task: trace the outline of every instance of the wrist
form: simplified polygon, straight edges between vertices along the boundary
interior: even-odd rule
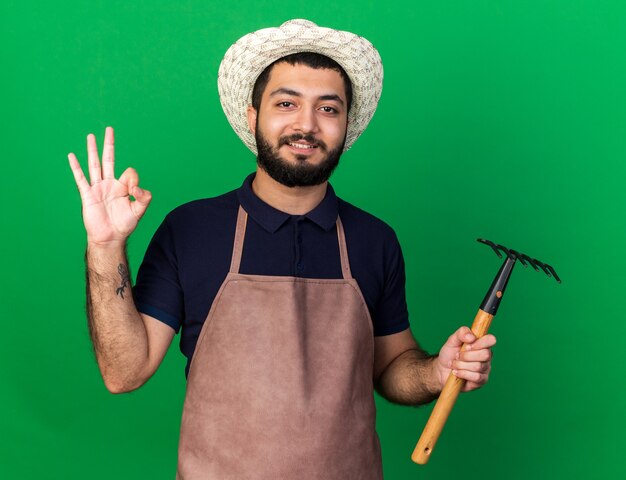
[[[90,252],[114,252],[125,251],[126,247],[126,239],[119,240],[101,241],[92,240],[88,236],[87,241],[87,250]]]
[[[127,264],[126,253],[126,242],[92,242],[88,241],[85,256],[85,260],[88,271],[103,274],[113,271],[117,273],[117,269],[120,263]]]
[[[430,376],[430,380],[427,384],[428,389],[432,394],[437,396],[440,394],[447,379],[446,371],[450,371],[449,370],[444,369],[439,360],[439,355],[435,354],[429,358],[431,375]]]

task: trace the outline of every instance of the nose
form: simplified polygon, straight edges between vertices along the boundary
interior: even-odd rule
[[[304,107],[300,108],[296,114],[292,127],[296,131],[304,133],[315,133],[318,131],[319,127],[317,122],[316,111],[313,107]]]

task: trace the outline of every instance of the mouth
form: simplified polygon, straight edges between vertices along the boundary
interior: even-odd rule
[[[300,149],[310,149],[317,148],[317,146],[312,144],[306,143],[295,142],[292,142],[288,143],[289,146]]]
[[[285,145],[292,151],[299,154],[309,154],[315,152],[318,146],[313,144],[301,142],[289,142]]]

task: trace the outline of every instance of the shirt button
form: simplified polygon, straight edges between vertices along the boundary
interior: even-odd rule
[[[302,271],[304,267],[302,263],[298,263],[297,265],[297,269],[298,271]]]

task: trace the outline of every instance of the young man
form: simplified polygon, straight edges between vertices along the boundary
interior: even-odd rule
[[[451,369],[467,382],[465,390],[477,389],[487,381],[494,336],[476,337],[464,326],[451,335],[437,356],[428,356],[416,343],[409,328],[404,289],[404,267],[400,247],[393,230],[383,222],[336,197],[327,181],[343,153],[365,129],[375,110],[382,88],[382,66],[377,52],[367,40],[350,33],[321,28],[306,20],[293,20],[278,27],[246,34],[228,50],[220,67],[218,84],[223,109],[236,132],[257,156],[257,169],[237,191],[181,206],[169,214],[151,241],[132,293],[124,244],[151,201],[151,193],[138,187],[138,173],[129,168],[115,181],[113,129],[107,128],[101,166],[93,134],[88,136],[90,185],[73,153],[68,156],[82,199],[88,246],[87,251],[89,324],[97,359],[107,388],[114,393],[130,391],[144,384],[158,367],[175,333],[182,327],[181,349],[188,359],[188,380],[179,447],[178,478],[381,479],[380,449],[376,433],[373,388],[390,401],[411,405],[429,402],[438,395]],[[463,342],[471,347],[461,353]]]

